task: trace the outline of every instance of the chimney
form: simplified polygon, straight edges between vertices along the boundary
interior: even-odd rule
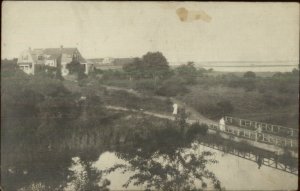
[[[28,47],[28,50],[31,51],[31,47]]]
[[[63,49],[63,45],[60,46],[61,52]]]

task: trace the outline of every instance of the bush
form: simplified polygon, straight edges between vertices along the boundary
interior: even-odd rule
[[[184,80],[183,80],[180,78],[173,77],[169,79],[164,81],[162,85],[163,86],[160,86],[156,92],[157,95],[166,96],[171,96],[182,95],[188,92],[188,90],[184,85]]]
[[[176,72],[178,76],[183,78],[186,84],[195,84],[197,76],[198,72],[197,74],[197,69],[195,67],[193,62],[188,62],[188,64],[184,65],[182,65],[176,68]]]
[[[249,79],[255,79],[256,78],[256,74],[254,72],[250,71],[249,71],[245,73],[244,73],[243,77]]]
[[[85,72],[84,74],[85,70],[85,65],[81,64],[79,64],[81,63],[77,61],[73,61],[69,63],[66,66],[70,73],[71,74],[77,74],[78,80],[80,80],[86,77]]]
[[[208,117],[215,120],[219,120],[222,117],[226,115],[230,115],[234,110],[234,108],[231,102],[227,100],[221,100],[223,101],[219,101],[216,103],[212,102],[208,103],[200,103],[195,105],[195,107],[199,112]]]
[[[208,127],[206,124],[193,123],[189,128],[186,133],[186,139],[190,141],[194,140],[197,136],[198,135],[204,136],[207,135]]]
[[[53,67],[45,65],[35,65],[35,75],[45,77],[54,78],[62,80],[64,78],[62,78],[60,69],[56,67]]]
[[[217,103],[218,111],[219,109],[222,116],[227,115],[228,115],[234,111],[234,108],[231,102],[227,100],[224,100]]]
[[[150,91],[155,91],[156,87],[156,83],[155,80],[151,79],[141,79],[143,80],[138,80],[135,85],[135,89],[143,91],[143,90]]]

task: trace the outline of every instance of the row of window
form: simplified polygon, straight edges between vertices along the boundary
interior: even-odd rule
[[[287,131],[292,133],[294,131],[298,131],[290,128],[274,125],[258,122],[251,121],[239,119],[234,119],[231,117],[227,117],[226,115],[225,120],[226,121],[230,123],[233,123],[235,121],[237,124],[238,122],[240,126],[253,127],[260,127],[264,130],[266,131],[275,132],[275,133],[281,131]],[[299,134],[296,132],[292,134]]]
[[[79,57],[79,55],[78,54],[74,54],[72,55],[67,55],[66,54],[67,58],[71,58],[74,57],[72,58],[78,59]],[[37,59],[40,60],[44,60],[45,57],[43,55],[39,55]],[[28,55],[23,55],[22,58],[22,60],[28,60]]]
[[[233,134],[238,135],[252,139],[256,139],[256,135],[259,137],[257,137],[259,141],[266,142],[277,145],[287,146],[288,145],[292,147],[297,146],[297,142],[296,140],[288,139],[281,138],[272,136],[267,134],[257,134],[254,132],[243,130],[238,130],[226,127],[226,131]]]
[[[19,67],[23,70],[27,70],[31,69],[31,66],[21,66]]]

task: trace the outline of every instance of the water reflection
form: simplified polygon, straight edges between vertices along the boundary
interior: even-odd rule
[[[133,176],[129,177],[124,186],[126,187],[130,184],[139,185],[145,185],[145,187],[150,189],[171,190],[196,190],[195,182],[199,182],[201,189],[207,186],[207,181],[211,182],[216,188],[220,188],[220,183],[214,174],[206,168],[206,164],[212,164],[217,162],[213,157],[213,153],[206,151],[200,152],[196,152],[196,146],[191,144],[192,140],[186,139],[179,127],[166,121],[162,123],[164,128],[158,128],[141,117],[135,124],[131,124],[126,131],[123,129],[119,131],[120,128],[110,128],[101,133],[104,136],[94,136],[93,141],[84,138],[89,132],[83,135],[81,130],[77,135],[70,136],[69,140],[65,137],[60,140],[58,138],[50,149],[48,143],[43,146],[39,145],[26,145],[29,150],[22,150],[18,146],[14,146],[14,152],[7,152],[7,156],[2,157],[3,161],[2,169],[2,182],[5,190],[37,190],[41,191],[48,190],[107,190],[111,182],[103,177],[104,173],[108,173],[120,169],[134,172]],[[119,157],[127,162],[127,165],[119,164],[107,169],[103,172],[95,167],[95,163],[101,154],[106,151],[114,152]],[[69,147],[75,139],[81,143],[83,139],[89,144],[80,144],[82,147]],[[149,125],[137,128],[135,126],[148,124]],[[109,133],[111,139],[106,138]],[[73,145],[79,145],[75,141]],[[91,129],[87,131],[95,132]],[[70,143],[65,144],[66,140]],[[129,129],[136,128],[136,130]]]
[[[72,162],[74,163],[70,169],[73,172],[69,182],[67,186],[64,190],[69,191],[93,190],[94,191],[105,191],[110,190],[106,187],[110,185],[110,181],[106,179],[102,179],[102,172],[92,165],[95,163],[78,157],[74,157]]]
[[[61,190],[67,185],[68,179],[72,172],[66,167],[71,166],[71,157],[68,152],[63,154],[52,152],[44,151],[46,152],[38,152],[34,154],[26,153],[20,153],[19,157],[15,157],[14,159],[10,158],[10,162],[7,162],[8,157],[2,157],[2,164],[1,168],[2,172],[2,179],[1,179],[4,190],[18,190],[22,191],[25,190],[37,190],[41,191],[46,190]]]
[[[153,134],[146,136],[135,135],[135,141],[131,143],[133,145],[121,147],[116,150],[115,155],[121,159],[127,161],[127,164],[116,164],[112,167],[106,170],[106,173],[110,173],[117,170],[122,170],[123,173],[129,172],[133,172],[133,174],[123,186],[126,188],[131,184],[136,185],[144,185],[147,189],[164,190],[195,190],[202,188],[206,188],[207,184],[206,182],[209,181],[214,185],[216,189],[220,189],[220,183],[212,171],[211,172],[206,168],[207,164],[216,163],[218,162],[213,158],[213,153],[206,151],[198,152],[198,145],[187,141],[176,129],[167,128],[160,131],[152,132]],[[194,185],[202,185],[198,188]]]

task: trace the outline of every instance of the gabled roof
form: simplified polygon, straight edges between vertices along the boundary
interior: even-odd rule
[[[67,54],[72,54],[78,49],[76,48],[48,48],[44,49],[44,54],[53,55],[62,54],[60,53]]]
[[[33,60],[37,61],[37,56],[40,55],[44,55],[46,59],[57,59],[63,54],[72,55],[77,51],[79,55],[79,60],[80,62],[85,63],[86,61],[79,52],[77,48],[47,48],[43,49],[35,49],[30,51],[31,57],[32,55]]]

